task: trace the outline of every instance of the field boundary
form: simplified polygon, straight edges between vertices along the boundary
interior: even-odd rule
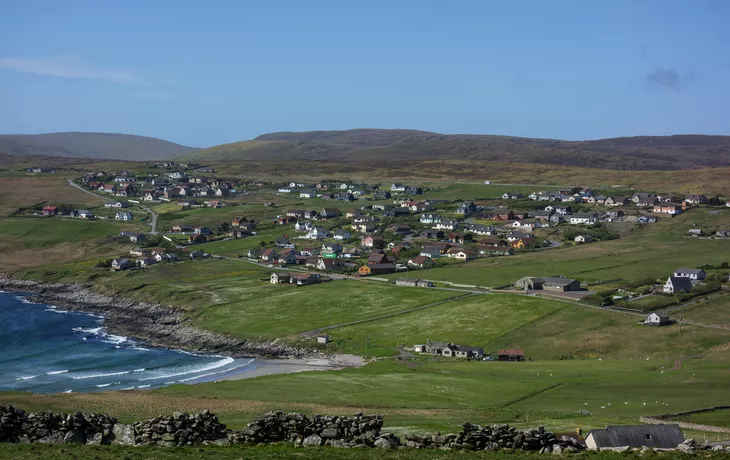
[[[663,414],[652,416],[643,416],[639,418],[640,422],[648,424],[664,424],[669,421],[678,424],[681,428],[718,433],[730,433],[730,427],[724,427],[672,420],[673,418],[695,414],[712,412],[722,410],[730,410],[730,405],[720,405],[707,408],[703,408],[689,411],[675,413]]]

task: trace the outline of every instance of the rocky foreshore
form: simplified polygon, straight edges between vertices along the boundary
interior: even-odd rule
[[[120,297],[101,294],[92,291],[89,286],[74,284],[54,284],[8,278],[0,275],[0,290],[31,293],[31,301],[47,304],[66,310],[98,314],[104,317],[103,327],[111,333],[140,340],[149,345],[156,347],[180,349],[197,353],[225,355],[236,358],[252,357],[261,358],[299,358],[318,355],[317,350],[292,347],[274,342],[235,339],[225,335],[200,329],[190,324],[190,320],[181,312],[159,304],[136,301]]]

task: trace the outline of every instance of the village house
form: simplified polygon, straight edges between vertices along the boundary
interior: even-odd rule
[[[542,210],[538,211],[535,211],[533,215],[534,219],[540,221],[549,221],[554,212],[554,210]]]
[[[394,224],[390,226],[389,225],[388,230],[389,232],[394,233],[401,235],[407,235],[413,232],[410,226],[403,224]]]
[[[690,292],[693,286],[692,281],[687,277],[680,277],[670,276],[667,280],[663,287],[663,292],[667,294],[672,294],[682,292],[686,293]]]
[[[461,203],[455,211],[458,214],[467,215],[475,212],[479,209],[478,208],[473,202],[469,201],[467,202]]]
[[[297,286],[301,286],[315,284],[320,282],[321,278],[319,274],[311,273],[294,273],[290,275],[290,284],[294,284]]]
[[[709,200],[708,199],[705,195],[692,194],[686,196],[684,201],[685,201],[690,204],[696,205],[705,204],[709,204]]]
[[[513,243],[521,239],[526,238],[532,238],[531,234],[516,230],[511,230],[513,231],[509,231],[506,235],[507,240],[509,243]]]
[[[111,202],[107,202],[104,204],[105,208],[126,208],[129,206],[127,202],[117,201],[113,201]]]
[[[266,262],[270,263],[278,260],[279,259],[279,255],[276,251],[276,250],[272,248],[268,248],[263,251],[260,256],[260,259]]]
[[[123,212],[117,212],[115,216],[115,220],[129,221],[133,220],[133,214],[130,212],[127,211]]]
[[[676,215],[680,214],[684,211],[685,207],[683,204],[678,203],[666,202],[662,202],[654,205],[653,210],[654,213],[659,213],[671,215]]]
[[[315,227],[310,229],[306,237],[313,240],[318,240],[330,237],[331,233],[326,229],[322,227]]]
[[[568,291],[577,291],[581,290],[580,282],[576,280],[562,277],[525,277],[518,280],[515,284],[516,288],[524,290],[546,290],[563,292]]]
[[[574,225],[594,225],[597,221],[597,215],[594,213],[577,213],[570,216],[570,223]]]
[[[432,259],[438,258],[442,255],[439,249],[434,247],[424,246],[421,250],[419,254],[419,256],[423,256],[428,257]]]
[[[434,225],[434,229],[457,230],[460,226],[458,222],[458,221],[450,219],[444,219]]]
[[[419,222],[423,224],[434,224],[441,221],[441,217],[437,214],[431,213],[425,213],[420,216]]]
[[[341,210],[337,208],[323,208],[321,212],[320,213],[320,217],[324,219],[336,218],[337,217],[341,216],[342,214]]]
[[[436,265],[432,258],[428,256],[419,255],[408,260],[407,264],[410,266],[424,269],[428,268],[432,268]]]
[[[471,249],[467,248],[462,248],[457,247],[449,249],[448,254],[448,258],[454,258],[458,260],[471,260],[475,259],[477,255],[475,251]]]
[[[457,232],[452,232],[449,236],[449,242],[462,244],[469,243],[473,242],[473,235],[469,233]]]
[[[366,222],[362,223],[355,223],[350,227],[357,231],[363,233],[371,233],[375,231],[377,227],[376,227],[374,223],[370,222]]]
[[[373,236],[369,235],[362,238],[362,245],[369,248],[382,247],[383,245],[383,238],[381,237]]]
[[[373,275],[386,274],[395,272],[395,265],[387,263],[382,264],[373,264],[365,265],[361,266],[358,270],[358,276],[366,276]]]
[[[300,193],[299,197],[302,198],[308,199],[315,198],[316,196],[316,191],[314,190],[302,190],[304,191],[300,191]]]
[[[480,247],[478,250],[478,254],[481,256],[507,256],[515,254],[514,248],[510,247]]]
[[[483,238],[478,241],[479,246],[482,247],[501,248],[505,248],[509,247],[508,242],[502,239],[498,238]]]
[[[338,259],[332,258],[319,257],[317,262],[315,266],[316,269],[324,271],[335,270],[344,267],[344,263]]]
[[[146,256],[144,256],[136,259],[136,265],[140,268],[144,268],[151,265],[156,264],[157,262],[154,258]]]
[[[122,270],[126,270],[131,268],[136,264],[134,264],[128,259],[124,258],[121,258],[117,259],[113,259],[111,265],[111,270],[113,271]]]
[[[406,188],[407,187],[403,184],[399,183],[393,183],[390,188],[390,191],[393,192],[405,192]]]
[[[387,209],[383,212],[383,217],[391,217],[395,218],[406,217],[410,215],[410,209],[408,208],[395,207]]]
[[[42,209],[42,215],[47,216],[53,216],[58,214],[58,208],[55,206],[44,206]]]
[[[637,192],[632,195],[631,200],[634,204],[644,201],[647,201],[656,197],[653,194],[645,192]]]
[[[690,228],[692,229],[688,230],[688,235],[696,237],[704,235],[702,229],[698,228]]]
[[[667,424],[649,425],[645,424],[636,426],[609,426],[605,429],[591,430],[585,438],[586,447],[591,450],[617,448],[640,448],[647,447],[653,449],[676,449],[678,445],[684,443],[685,439],[678,424]]]
[[[130,255],[138,257],[141,256],[149,256],[153,253],[150,249],[144,248],[133,248],[129,250],[130,254]]]
[[[334,235],[333,239],[341,241],[350,239],[352,236],[350,232],[348,230],[344,229],[337,229],[334,234]]]
[[[502,195],[502,199],[510,199],[514,200],[523,199],[526,197],[521,193],[517,193],[507,192]]]
[[[443,231],[439,230],[426,230],[422,232],[421,231],[420,238],[429,239],[443,239],[445,235]]]
[[[593,241],[593,237],[589,235],[579,235],[575,237],[574,241],[577,243],[589,243]]]
[[[512,241],[511,246],[515,249],[522,249],[530,247],[536,245],[535,239],[531,235],[527,235],[519,238],[519,239]]]
[[[672,324],[668,314],[664,312],[653,312],[646,316],[643,324],[647,325],[658,326],[662,326]]]
[[[628,205],[630,201],[629,198],[625,197],[617,196],[608,196],[603,203],[607,206],[613,206],[611,207],[620,206],[624,206]]]
[[[313,226],[312,222],[308,221],[297,221],[294,227],[295,231],[302,232],[309,232],[313,227]]]
[[[465,346],[450,344],[443,348],[442,352],[442,356],[446,357],[467,358],[474,358],[478,359],[484,356],[484,352],[482,347],[469,346]]]
[[[177,262],[181,260],[179,255],[175,253],[168,253],[164,252],[162,253],[158,253],[154,255],[155,260],[159,263],[162,262]]]
[[[624,216],[624,212],[620,210],[607,210],[606,213],[606,218],[610,221],[614,221]]]
[[[706,279],[706,272],[701,269],[679,268],[674,271],[674,277],[681,277],[688,278],[692,281],[702,281]]]
[[[275,238],[275,243],[277,247],[284,248],[294,247],[294,246],[290,241],[288,237],[284,236],[279,236]]]
[[[75,210],[74,213],[78,218],[87,219],[94,219],[95,217],[93,213],[91,211],[83,209],[78,209],[80,210]]]
[[[494,211],[491,216],[492,220],[507,221],[513,220],[515,219],[515,215],[514,211],[505,209],[501,209],[501,210]]]
[[[323,250],[328,252],[338,254],[342,252],[343,250],[343,246],[337,243],[325,243],[321,246]]]
[[[388,264],[393,263],[388,257],[386,253],[382,250],[377,250],[369,254],[367,263],[368,265],[381,264]]]

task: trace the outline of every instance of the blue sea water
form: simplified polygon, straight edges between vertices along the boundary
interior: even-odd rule
[[[103,318],[85,313],[64,311],[48,305],[29,302],[25,295],[0,291],[0,390],[16,390],[40,393],[83,392],[156,388],[176,383],[195,383],[213,380],[256,367],[252,359],[234,359],[229,357],[197,355],[181,351],[148,347],[127,338],[106,333],[103,328]]]

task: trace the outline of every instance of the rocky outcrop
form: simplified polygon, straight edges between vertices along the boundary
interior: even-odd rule
[[[289,358],[298,358],[317,355],[315,350],[290,347],[277,342],[266,342],[236,339],[222,334],[206,331],[192,326],[189,319],[180,311],[159,304],[139,302],[124,298],[102,294],[92,291],[90,286],[61,284],[44,284],[33,281],[12,279],[0,276],[0,290],[24,292],[32,292],[32,300],[73,311],[81,311],[103,315],[105,329],[112,333],[141,340],[151,346],[180,349],[199,353],[224,355],[234,357]]]

